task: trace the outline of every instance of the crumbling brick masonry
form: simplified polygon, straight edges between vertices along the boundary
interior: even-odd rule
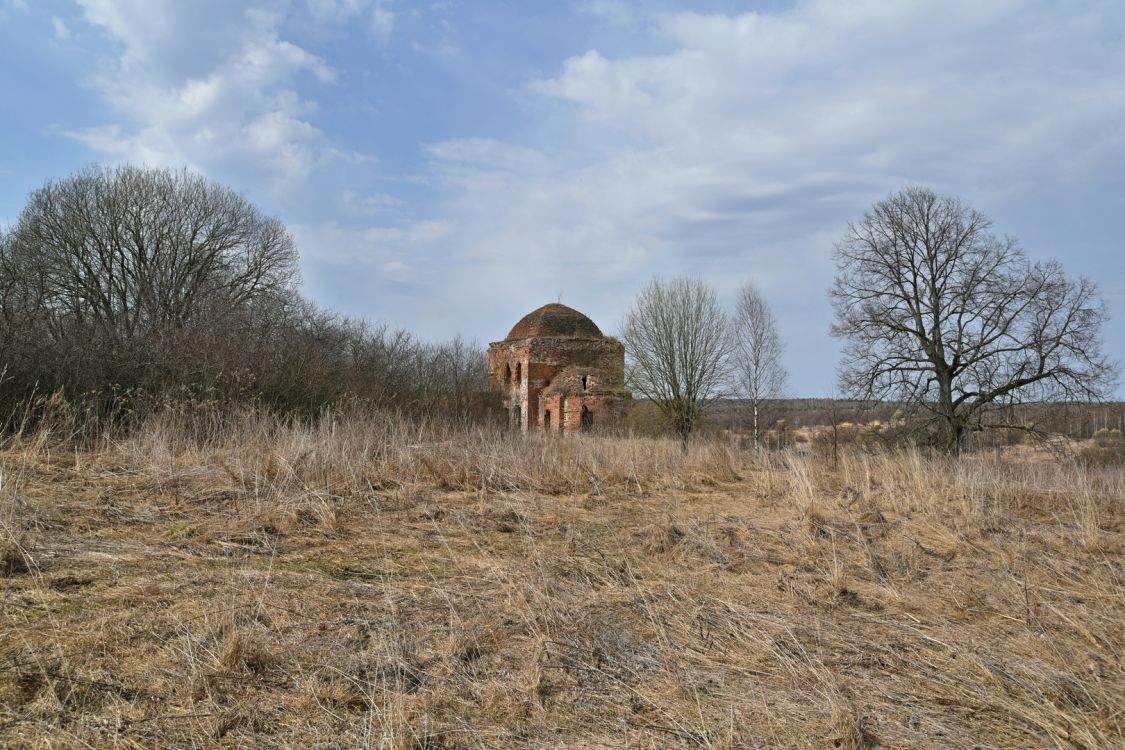
[[[488,355],[491,390],[501,393],[507,407],[511,426],[524,432],[539,430],[548,433],[574,433],[613,427],[619,424],[632,398],[623,383],[624,351],[621,342],[604,336],[593,321],[578,311],[561,304],[552,303],[533,311],[519,321],[504,340],[490,344]]]

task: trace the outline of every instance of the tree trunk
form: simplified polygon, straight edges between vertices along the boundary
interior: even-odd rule
[[[950,429],[949,442],[947,448],[948,452],[955,456],[960,456],[962,448],[964,437],[966,431],[964,426],[959,419],[955,415],[951,421],[949,428]]]
[[[754,399],[752,403],[752,428],[753,440],[756,448],[760,450],[759,416],[759,411],[758,400]]]
[[[941,417],[945,440],[945,451],[953,455],[960,455],[964,431],[964,427],[959,420],[953,400],[952,392],[953,388],[952,377],[945,368],[939,368],[938,372],[939,390],[939,407],[938,412]]]

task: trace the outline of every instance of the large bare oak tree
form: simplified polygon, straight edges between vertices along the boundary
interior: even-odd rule
[[[955,199],[913,186],[878,202],[835,246],[836,275],[831,297],[837,317],[832,332],[846,341],[839,381],[849,397],[897,401],[915,405],[936,419],[945,448],[959,452],[967,433],[987,427],[995,406],[1030,400],[1104,399],[1116,382],[1117,366],[1102,353],[1100,330],[1109,313],[1091,280],[1068,278],[1058,261],[1030,262],[1015,239],[993,235],[990,219]]]
[[[655,277],[637,296],[625,319],[620,335],[627,355],[626,379],[631,388],[655,404],[685,445],[696,427],[707,405],[720,394],[727,377],[731,344],[727,318],[713,290],[699,279],[677,278],[666,281]]]

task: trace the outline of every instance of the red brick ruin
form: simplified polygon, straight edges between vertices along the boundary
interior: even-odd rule
[[[632,398],[624,386],[624,347],[615,339],[604,336],[590,318],[563,304],[551,303],[533,311],[519,321],[504,340],[490,344],[488,355],[490,387],[504,398],[512,428],[524,432],[537,431],[568,434],[612,427],[618,425]]]

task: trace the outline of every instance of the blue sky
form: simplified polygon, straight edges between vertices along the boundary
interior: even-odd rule
[[[187,166],[234,188],[286,222],[299,243],[305,294],[322,305],[411,329],[424,337],[497,340],[528,310],[560,297],[613,333],[637,289],[654,275],[693,274],[711,282],[727,300],[744,280],[757,281],[779,316],[795,396],[831,393],[838,348],[828,332],[832,242],[873,202],[909,183],[961,197],[993,218],[998,232],[1017,236],[1033,259],[1059,258],[1071,273],[1096,279],[1115,316],[1104,332],[1111,356],[1125,358],[1125,3],[1028,0],[720,2],[301,0],[47,0],[0,0],[0,225],[13,222],[33,188],[95,162]]]

